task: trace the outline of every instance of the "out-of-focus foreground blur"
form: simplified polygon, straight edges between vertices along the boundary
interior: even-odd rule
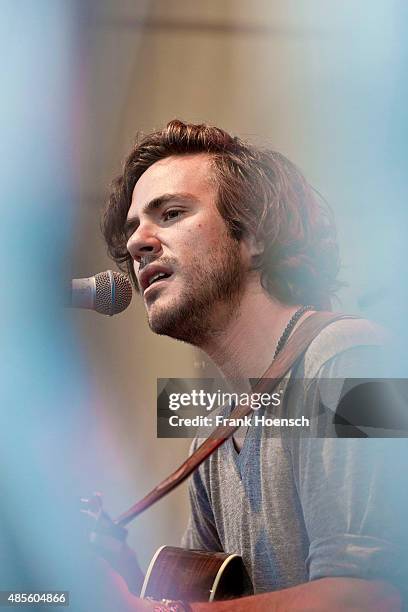
[[[92,312],[61,310],[59,299],[69,278],[90,276],[111,266],[98,226],[111,179],[116,175],[137,134],[161,127],[173,118],[215,124],[246,139],[277,149],[294,161],[335,210],[342,258],[341,279],[348,283],[336,308],[360,314],[386,325],[398,334],[401,350],[395,365],[395,375],[405,374],[407,285],[403,268],[406,257],[405,231],[406,221],[406,105],[404,3],[396,1],[353,2],[238,0],[191,2],[187,0],[55,1],[3,1],[1,35],[3,73],[0,112],[2,123],[2,216],[1,265],[3,270],[1,447],[2,589],[17,587],[23,579],[39,588],[68,588],[80,545],[81,524],[77,515],[77,499],[93,490],[103,491],[106,509],[114,516],[125,510],[187,456],[189,440],[156,440],[156,377],[198,377],[212,371],[204,356],[190,347],[150,333],[141,301],[135,297],[128,311],[110,320]],[[158,545],[179,543],[187,518],[186,486],[133,522],[128,539],[145,565]]]

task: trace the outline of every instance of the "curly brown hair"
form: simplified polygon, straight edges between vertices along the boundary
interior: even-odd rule
[[[262,285],[269,294],[286,304],[311,304],[318,308],[327,308],[330,304],[330,298],[341,285],[336,279],[339,268],[339,259],[333,215],[323,198],[309,185],[297,167],[280,153],[256,147],[230,135],[222,129],[202,124],[189,124],[173,119],[163,130],[154,132],[140,139],[125,161],[122,174],[113,181],[111,194],[102,219],[102,229],[110,255],[121,269],[128,272],[137,286],[132,259],[126,248],[127,239],[124,228],[135,184],[146,169],[156,162],[169,156],[204,153],[211,157],[217,188],[217,207],[233,238],[238,241],[246,236],[253,236],[262,247],[262,251],[254,260],[254,268],[259,269]]]

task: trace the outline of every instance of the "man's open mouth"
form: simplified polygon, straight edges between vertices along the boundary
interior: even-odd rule
[[[173,271],[169,266],[160,264],[151,264],[142,271],[139,280],[140,287],[143,294],[152,286],[165,281],[173,275]]]
[[[145,291],[154,284],[155,284],[162,280],[169,278],[172,275],[168,273],[159,272],[149,279],[148,284],[145,290]]]

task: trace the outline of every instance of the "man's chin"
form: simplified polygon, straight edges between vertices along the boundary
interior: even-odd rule
[[[147,307],[147,316],[150,329],[155,333],[159,335],[166,335],[173,336],[173,329],[177,324],[178,317],[177,314],[178,309],[174,305],[171,307],[160,306],[156,303],[153,303]]]
[[[192,305],[187,303],[179,304],[174,303],[166,307],[155,304],[150,307],[147,312],[149,326],[152,331],[159,335],[163,335],[195,345],[200,344],[203,331],[198,321],[203,314],[201,310],[198,314]]]
[[[165,335],[165,330],[166,326],[162,316],[154,315],[153,316],[149,314],[148,315],[148,323],[151,330],[155,333],[159,335]]]

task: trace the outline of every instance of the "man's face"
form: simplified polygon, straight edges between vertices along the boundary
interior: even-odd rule
[[[134,268],[147,313],[150,327],[154,332],[171,336],[198,345],[204,345],[210,334],[222,330],[239,302],[243,290],[248,264],[248,257],[243,244],[233,239],[216,207],[216,189],[209,157],[203,154],[184,156],[173,156],[155,163],[142,175],[135,186],[127,219],[128,250],[134,260]]]

